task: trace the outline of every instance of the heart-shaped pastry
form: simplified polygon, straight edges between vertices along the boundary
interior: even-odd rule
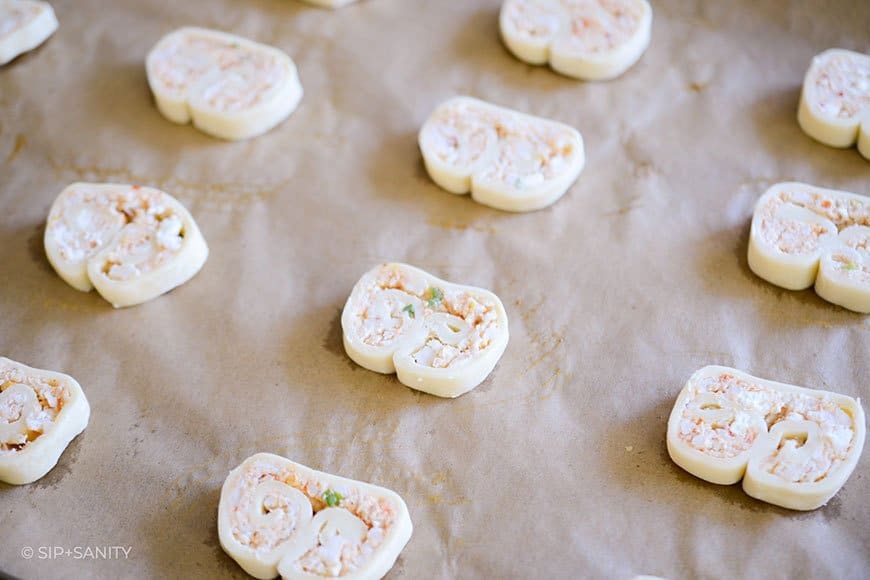
[[[294,62],[287,54],[275,48],[222,32],[200,28],[186,27],[177,30],[162,38],[148,55],[146,65],[148,80],[159,110],[170,121],[181,124],[192,122],[195,127],[213,136],[229,140],[245,139],[260,135],[274,128],[295,110],[302,96],[302,89]]]
[[[50,4],[42,1],[28,0],[0,0],[0,67],[18,56],[39,46],[56,31],[58,24],[55,14]]]
[[[870,198],[847,192],[827,189],[799,183],[778,183],[769,188],[756,204],[752,222],[748,252],[748,263],[754,273],[773,284],[792,290],[801,290],[816,284],[816,292],[824,299],[854,311],[866,313],[870,312],[870,244],[867,239],[870,228]]]
[[[798,122],[805,133],[824,144],[835,147],[850,147],[857,142],[859,151],[863,157],[870,159],[870,55],[839,49],[830,49],[814,57],[805,77],[798,112]]]
[[[72,440],[86,428],[90,414],[89,404],[78,382],[70,376],[61,373],[36,369],[0,356],[0,481],[18,485],[30,483],[39,479],[49,472],[57,463],[61,455]]]
[[[355,362],[368,369],[385,374],[396,373],[400,382],[414,389],[444,397],[456,397],[476,387],[489,375],[501,357],[509,341],[508,320],[501,300],[490,291],[447,282],[406,264],[388,263],[376,267],[364,275],[355,285],[342,313],[342,325],[345,350]]]
[[[133,185],[76,183],[66,188],[56,199],[49,213],[44,240],[47,257],[58,274],[69,284],[80,291],[88,291],[94,288],[115,307],[136,305],[152,299],[186,282],[200,270],[208,257],[208,248],[194,220],[184,206],[171,196],[157,189]]]
[[[723,485],[733,484],[743,479],[743,489],[749,495],[766,502],[796,510],[811,510],[822,506],[836,494],[850,476],[860,458],[865,438],[865,419],[861,404],[850,397],[831,392],[804,388],[762,379],[729,367],[707,366],[694,373],[678,397],[668,422],[667,445],[670,456],[683,469],[704,480]]]
[[[218,513],[219,536],[222,547],[247,573],[261,579],[281,578],[301,580],[322,577],[338,577],[362,580],[382,578],[387,573],[410,538],[413,528],[405,502],[395,492],[374,485],[340,477],[314,470],[274,454],[258,453],[247,459],[229,474],[222,489]]]
[[[500,14],[500,31],[504,43],[517,58],[531,64],[548,64],[555,70],[568,76],[586,80],[607,80],[619,76],[638,61],[649,45],[651,33],[652,10],[647,0],[504,0]]]
[[[475,201],[501,210],[521,212],[539,209],[550,205],[560,198],[580,175],[585,163],[583,139],[576,129],[563,124],[500,107],[469,97],[456,97],[443,103],[433,112],[420,131],[419,144],[427,171],[435,183],[452,193],[461,194],[470,193]]]

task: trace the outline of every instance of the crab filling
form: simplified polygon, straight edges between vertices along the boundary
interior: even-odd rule
[[[470,294],[464,290],[428,286],[424,280],[412,279],[413,275],[398,268],[385,265],[380,268],[355,306],[355,335],[365,344],[378,347],[393,344],[408,333],[409,329],[425,324],[429,337],[410,355],[417,364],[434,368],[447,368],[478,355],[489,347],[499,329],[496,305],[483,297]]]
[[[497,181],[518,190],[538,187],[556,176],[566,168],[578,152],[575,136],[572,131],[549,122],[531,122],[509,112],[461,103],[457,103],[441,111],[426,133],[427,145],[433,146],[433,153],[443,162],[471,171],[490,149],[490,144],[494,142],[493,157],[480,166],[480,178]]]
[[[850,119],[860,115],[863,111],[870,110],[870,57],[864,56],[857,57],[849,55],[838,54],[833,56],[823,65],[818,68],[813,83],[813,94],[812,105],[817,111],[826,116],[844,119]]]
[[[643,3],[631,0],[522,0],[509,3],[507,16],[513,30],[532,39],[551,39],[561,32],[565,48],[571,52],[598,54],[610,51],[628,42],[638,32],[643,16]]]
[[[534,188],[553,178],[565,169],[576,150],[574,140],[568,131],[549,126],[537,128],[523,122],[503,122],[496,125],[499,141],[498,154],[493,164],[486,168],[483,177],[489,179],[495,179],[510,185],[516,189]]]
[[[165,194],[156,190],[133,187],[128,190],[120,189],[109,194],[81,189],[72,190],[58,205],[48,220],[48,232],[62,258],[72,263],[80,263],[89,259],[114,241],[113,246],[101,268],[106,276],[117,281],[129,280],[155,269],[180,252],[185,234],[182,220],[167,202]]]
[[[556,35],[560,28],[561,21],[564,16],[564,12],[561,2],[552,0],[527,0],[525,1],[512,1],[506,6],[507,16],[513,30],[523,35],[536,39],[550,39]]]
[[[839,277],[870,288],[870,228],[857,227],[848,229],[838,238],[839,246],[830,253],[830,265],[833,266],[832,271]],[[832,269],[826,269],[830,274]]]
[[[14,368],[0,368],[0,456],[19,452],[51,428],[70,396],[68,389],[57,380],[28,375]]]
[[[866,260],[860,260],[848,255],[833,253],[831,259],[835,267],[835,271],[846,278],[853,279],[859,282],[870,286],[870,267]]]
[[[783,253],[793,255],[810,254],[819,249],[825,237],[837,234],[823,224],[791,219],[779,213],[782,208],[789,206],[805,209],[834,223],[838,232],[849,226],[858,225],[870,226],[870,205],[853,198],[832,197],[819,192],[783,192],[771,198],[761,209],[761,235],[766,242]]]
[[[482,157],[491,139],[486,127],[478,123],[472,118],[465,118],[458,111],[449,110],[439,117],[426,136],[427,141],[433,152],[442,162],[454,166],[470,168]]]
[[[784,393],[730,374],[724,373],[716,377],[706,377],[693,386],[692,396],[683,410],[679,428],[679,436],[687,445],[712,457],[721,458],[733,458],[750,449],[758,436],[783,421],[808,422],[818,426],[819,440],[817,445],[805,446],[805,439],[784,436],[776,449],[762,461],[762,469],[789,482],[801,483],[820,481],[845,460],[852,445],[854,430],[851,416],[835,403],[822,398],[802,394]],[[711,417],[711,410],[718,414]]]
[[[0,8],[0,38],[7,36],[26,26],[36,18],[41,13],[42,9],[38,6],[26,6],[22,5],[16,6],[7,6]]]
[[[232,40],[196,33],[190,33],[173,39],[160,49],[154,60],[153,74],[164,88],[182,98],[186,97],[190,89],[196,85],[201,92],[200,97],[213,109],[224,112],[233,112],[251,108],[262,102],[265,95],[278,88],[288,80],[288,70],[276,54],[243,45]]]
[[[315,522],[320,522],[313,544],[293,563],[298,571],[329,577],[337,577],[349,574],[363,566],[382,543],[395,520],[393,508],[387,500],[370,495],[353,488],[334,489],[322,481],[289,468],[261,462],[249,465],[233,495],[235,499],[231,515],[232,534],[239,543],[258,552],[267,552],[275,549],[292,538],[315,517]]]

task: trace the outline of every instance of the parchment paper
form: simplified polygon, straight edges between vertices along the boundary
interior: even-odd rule
[[[216,514],[220,487],[228,471],[256,451],[276,452],[311,467],[392,488],[406,498],[416,530],[389,578],[627,578],[640,572],[675,578],[866,578],[870,564],[870,461],[866,454],[841,492],[823,510],[795,513],[749,499],[738,486],[715,486],[692,477],[669,461],[664,444],[667,415],[690,373],[707,363],[729,364],[763,377],[870,399],[870,321],[804,292],[784,291],[753,276],[745,259],[752,204],[774,181],[797,180],[870,195],[870,164],[855,151],[826,148],[803,135],[795,120],[800,84],[812,56],[830,47],[870,50],[870,3],[810,1],[654,2],[653,43],[638,65],[613,83],[582,83],[515,60],[498,41],[498,0],[365,0],[333,13],[291,0],[57,0],[60,31],[43,46],[0,70],[0,353],[30,365],[67,372],[80,381],[92,405],[92,420],[45,479],[25,487],[0,486],[0,569],[23,578],[103,578],[246,577],[218,545]],[[353,365],[342,349],[339,313],[354,283],[369,268],[385,260],[406,261],[449,280],[493,289],[504,301],[510,318],[511,343],[486,383],[457,400],[440,400]],[[211,248],[209,261],[192,282],[148,304],[116,312],[95,293],[81,295],[55,275],[43,254],[42,239],[48,207],[62,188],[76,179],[136,183],[162,187],[190,207]],[[587,141],[587,168],[564,198],[549,209],[520,216],[503,213],[442,191],[427,178],[416,143],[417,130],[439,101],[464,93],[576,126]],[[153,106],[144,71],[144,56],[162,35],[183,24],[214,27],[278,46],[296,60],[306,94],[298,110],[274,131],[250,141],[229,144],[165,120]],[[129,557],[101,558],[94,547],[130,547]],[[50,560],[41,548],[71,550]]]

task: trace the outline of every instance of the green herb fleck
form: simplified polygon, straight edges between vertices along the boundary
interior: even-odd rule
[[[402,309],[404,312],[408,312],[410,318],[414,319],[415,317],[415,310],[413,304],[408,304]]]
[[[434,307],[441,303],[443,299],[443,293],[441,289],[437,287],[430,287],[428,290],[429,295],[428,304],[430,307]]]
[[[344,497],[338,492],[333,490],[327,489],[323,494],[323,498],[325,502],[329,507],[333,507],[338,506],[341,501]]]
[[[849,271],[856,270],[858,269],[858,265],[849,263],[844,265],[844,269]]]

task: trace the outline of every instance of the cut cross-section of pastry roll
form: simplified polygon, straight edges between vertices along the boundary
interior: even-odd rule
[[[700,478],[714,483],[728,485],[743,480],[744,491],[757,499],[794,510],[812,510],[824,505],[839,491],[857,465],[865,441],[865,417],[859,402],[846,395],[794,386],[758,378],[732,368],[708,365],[694,373],[678,397],[668,422],[667,445],[670,456],[680,467]]]
[[[830,245],[822,255],[815,289],[818,295],[828,301],[854,311],[864,313],[870,313],[870,226],[854,225],[841,231],[835,244]]]
[[[866,231],[870,225],[870,198],[847,192],[827,189],[799,183],[779,183],[768,189],[757,202],[752,221],[748,252],[748,263],[754,273],[773,284],[792,290],[804,289],[816,284],[816,291],[822,298],[859,312],[870,312],[870,273],[866,235]],[[825,264],[820,273],[819,263]]]
[[[500,15],[500,31],[504,43],[517,58],[531,64],[548,64],[555,70],[568,76],[586,80],[607,80],[619,76],[638,61],[649,45],[651,34],[652,10],[647,0],[504,0]]]
[[[28,0],[0,0],[0,65],[4,65],[20,55],[37,47],[47,40],[57,29],[58,23],[54,12],[50,4],[42,1]]]
[[[406,264],[389,263],[380,265],[366,273],[355,285],[342,313],[342,322],[344,346],[350,358],[365,368],[385,374],[396,373],[400,382],[414,389],[444,397],[457,397],[479,385],[491,372],[501,357],[509,341],[508,320],[501,300],[490,291],[447,282]]]
[[[205,133],[228,140],[244,139],[260,135],[275,127],[295,110],[302,96],[302,89],[294,62],[287,54],[275,48],[219,31],[188,27],[179,29],[162,38],[148,55],[146,64],[148,80],[159,110],[167,119],[180,124],[191,122]]]
[[[804,81],[798,112],[798,122],[805,133],[824,144],[835,147],[850,147],[857,142],[860,153],[870,160],[870,55],[839,49],[830,49],[814,57]]]
[[[579,176],[585,164],[583,139],[577,130],[564,124],[524,114],[468,97],[455,97],[443,103],[433,112],[420,131],[419,144],[427,171],[435,183],[452,193],[461,194],[470,193],[475,201],[505,211],[531,211],[551,205],[563,195]]]
[[[263,579],[280,577],[297,580],[328,577],[352,578],[359,580],[378,579],[386,575],[411,536],[413,528],[406,504],[395,492],[378,486],[317,471],[273,454],[259,453],[247,459],[229,474],[222,488],[218,513],[218,527],[221,546],[250,575]]]
[[[69,284],[80,291],[88,291],[94,288],[115,307],[133,306],[152,299],[188,281],[201,269],[208,256],[208,247],[190,213],[173,197],[157,189],[132,185],[76,183],[64,189],[55,201],[49,213],[44,240],[47,257],[58,274]]]
[[[61,455],[72,440],[86,428],[90,414],[89,404],[78,382],[70,376],[61,373],[36,369],[0,356],[0,481],[18,485],[30,483],[42,477],[56,465]]]

